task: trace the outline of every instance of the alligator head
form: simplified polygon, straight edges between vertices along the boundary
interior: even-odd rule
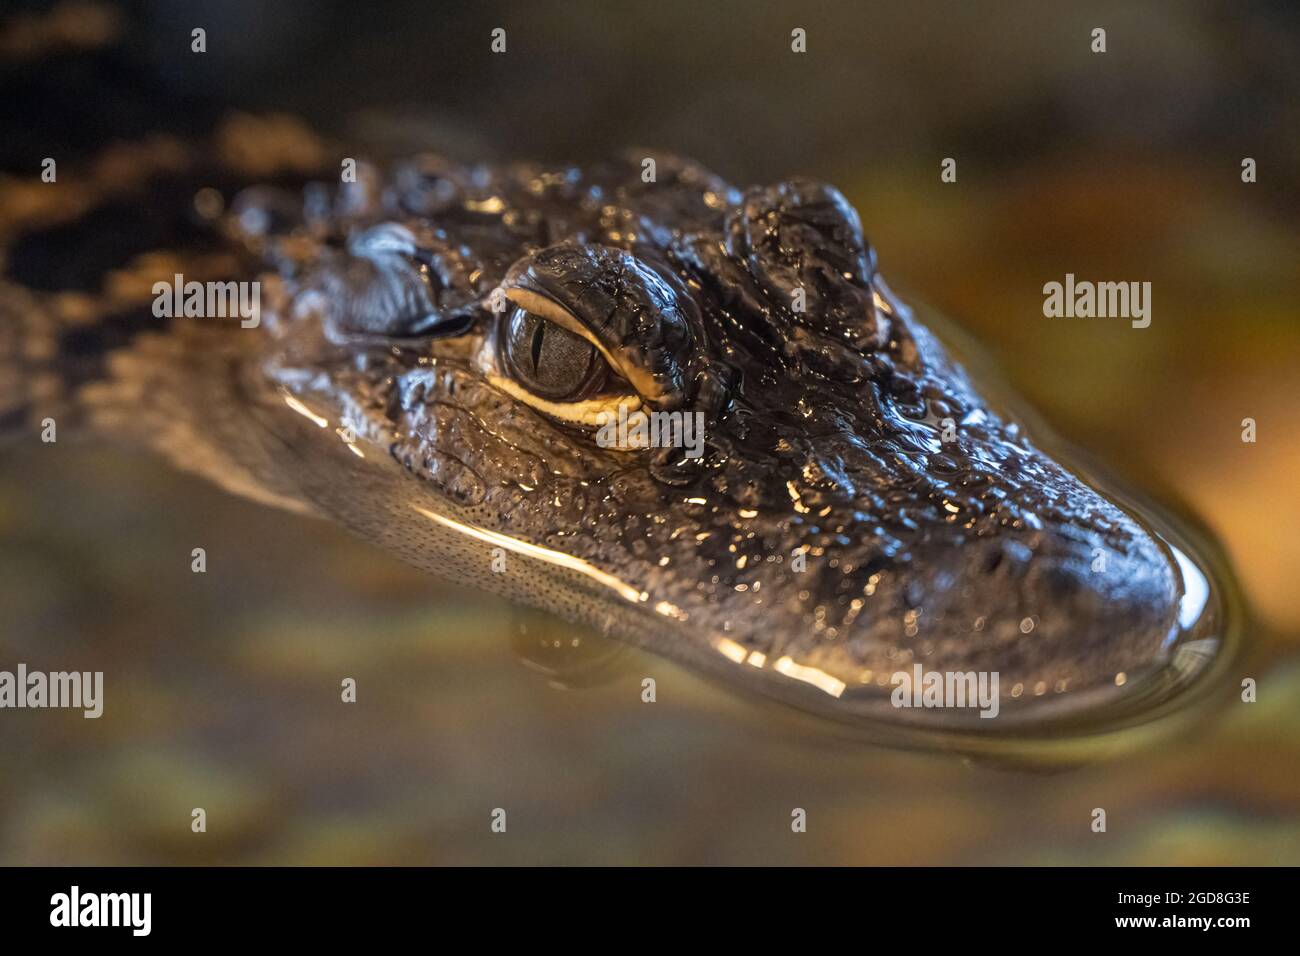
[[[694,164],[660,155],[652,178],[640,158],[584,170],[521,165],[464,168],[426,157],[382,171],[363,165],[357,183],[308,191],[305,204],[261,191],[243,196],[230,209],[229,226],[277,272],[263,309],[276,356],[259,364],[296,421],[327,436],[356,476],[346,491],[299,450],[303,494],[364,534],[417,563],[547,608],[707,671],[834,715],[888,717],[896,672],[998,673],[1003,716],[1095,706],[1168,663],[1177,632],[1182,580],[1172,554],[1122,508],[1038,449],[1004,411],[990,407],[942,347],[883,282],[853,207],[830,186],[798,179],[741,192]]]

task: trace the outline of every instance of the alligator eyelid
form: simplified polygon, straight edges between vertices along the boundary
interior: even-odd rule
[[[446,313],[432,312],[412,325],[412,333],[406,336],[394,336],[393,339],[409,339],[415,342],[424,342],[463,335],[473,327],[479,316],[475,303],[469,306],[461,307]]]
[[[468,332],[475,322],[473,316],[464,316],[453,319],[438,318],[430,330],[423,333],[407,335],[386,335],[379,333],[373,333],[346,331],[335,331],[329,336],[335,344],[345,347],[384,349],[394,347],[413,349],[420,349],[437,340],[459,336]]]

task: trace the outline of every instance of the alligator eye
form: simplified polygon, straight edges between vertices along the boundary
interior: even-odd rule
[[[485,338],[477,360],[489,383],[518,401],[550,417],[570,424],[598,428],[608,415],[639,410],[644,403],[619,364],[594,333],[565,307],[545,297],[517,289],[507,291],[513,305],[494,327],[494,334]]]
[[[516,307],[506,320],[500,340],[502,364],[511,377],[538,398],[551,402],[579,402],[599,393],[611,375],[608,363],[591,342],[532,312]]]

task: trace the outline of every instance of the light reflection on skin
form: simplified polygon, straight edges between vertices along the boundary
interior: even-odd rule
[[[1191,628],[1200,617],[1209,599],[1209,583],[1204,573],[1178,548],[1171,544],[1170,549],[1173,553],[1179,567],[1184,582],[1184,593],[1180,601],[1179,612],[1179,622],[1181,627],[1185,629]]]
[[[287,406],[297,413],[308,419],[321,428],[327,427],[329,423],[328,420],[315,414],[305,405],[295,397],[287,393],[282,393],[282,396]]]
[[[462,523],[412,504],[413,509],[423,516],[458,532],[496,546],[581,573],[610,588],[631,603],[640,603],[648,599],[648,595],[579,558],[516,539],[493,531]]]
[[[413,510],[432,521],[481,541],[581,573],[614,590],[631,603],[644,603],[649,596],[579,558],[529,543],[486,529],[466,524],[412,504]],[[846,688],[845,683],[817,668],[798,664],[787,655],[773,663],[773,669],[787,677],[807,683],[834,697],[839,697]],[[748,661],[752,666],[762,667],[765,662],[764,656],[749,654],[740,644],[727,638],[715,637],[711,641],[719,653],[738,664]],[[685,612],[662,600],[654,607],[658,613],[681,620]]]
[[[321,428],[328,428],[329,420],[312,412],[308,407],[295,397],[287,393],[282,393],[282,397],[289,408],[306,418]],[[349,450],[358,457],[365,458],[364,452],[358,447],[354,439],[350,439],[344,429],[335,430]]]
[[[796,663],[791,657],[785,656],[774,662],[773,669],[785,676],[808,683],[831,696],[836,698],[840,697],[846,688],[846,683],[817,668]]]

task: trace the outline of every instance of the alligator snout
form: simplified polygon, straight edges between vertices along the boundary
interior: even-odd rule
[[[881,709],[903,674],[970,675],[994,682],[1003,717],[1046,705],[1061,711],[1123,696],[1125,686],[1166,665],[1177,630],[1182,585],[1175,560],[1163,545],[1119,507],[1016,435],[1014,445],[989,417],[978,437],[968,436],[959,471],[927,469],[919,458],[902,475],[885,467],[893,458],[880,441],[853,457],[839,440],[819,459],[820,442],[803,441],[802,462],[773,453],[763,488],[774,495],[754,509],[735,503],[706,515],[698,505],[689,532],[665,542],[672,558],[652,576],[653,590],[713,652],[828,710]],[[754,476],[741,469],[747,501]],[[786,436],[777,445],[788,450],[802,445]]]

